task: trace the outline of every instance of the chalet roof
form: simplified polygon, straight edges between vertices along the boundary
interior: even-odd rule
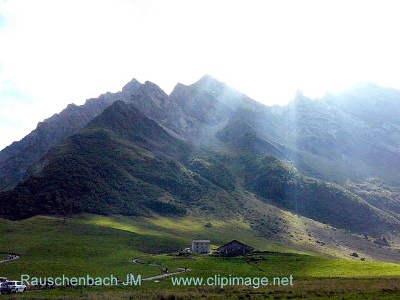
[[[240,244],[244,246],[252,248],[252,247],[240,242],[236,240],[232,240],[232,241],[225,244],[221,246],[216,250],[218,250],[226,246],[235,242]]]
[[[206,243],[210,243],[210,240],[192,240],[192,242],[199,242]]]

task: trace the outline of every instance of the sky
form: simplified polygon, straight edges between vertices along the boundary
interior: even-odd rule
[[[177,82],[190,85],[207,73],[262,103],[284,105],[293,99],[298,88],[311,98],[320,97],[328,91],[335,92],[360,82],[369,82],[400,89],[400,51],[398,1],[284,0],[276,1],[262,0],[94,0],[0,0],[0,149],[22,138],[36,128],[37,123],[61,111],[70,103],[81,104],[104,93],[120,91],[125,84],[134,78],[143,83],[148,80],[160,86],[165,92],[170,93]]]

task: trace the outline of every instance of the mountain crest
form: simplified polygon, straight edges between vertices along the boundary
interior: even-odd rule
[[[139,89],[142,84],[137,80],[134,77],[132,80],[125,85],[122,89],[122,93],[127,94],[134,92],[135,92]]]
[[[216,87],[220,87],[226,84],[216,79],[210,75],[206,74],[196,82],[195,81],[194,85],[199,86],[203,88],[206,88],[211,89]]]

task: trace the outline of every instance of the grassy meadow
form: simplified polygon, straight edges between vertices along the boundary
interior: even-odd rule
[[[270,280],[275,277],[293,277],[293,285],[255,287],[249,286],[227,286],[223,288],[216,286],[173,286],[170,277],[154,281],[142,281],[142,286],[74,287],[61,287],[50,290],[37,291],[30,286],[27,293],[14,295],[1,295],[5,299],[183,299],[297,299],[301,298],[318,299],[398,299],[400,295],[400,265],[387,263],[325,257],[314,253],[306,253],[263,239],[241,219],[226,221],[186,217],[176,221],[165,217],[153,218],[132,218],[117,216],[82,215],[72,218],[37,217],[21,221],[0,220],[0,252],[2,257],[7,257],[7,253],[21,253],[20,259],[0,264],[0,276],[5,276],[11,279],[19,279],[23,273],[33,277],[55,277],[63,275],[69,277],[106,277],[112,275],[124,280],[129,273],[140,274],[142,279],[160,274],[162,269],[168,268],[169,272],[177,272],[179,268],[186,268],[191,271],[176,276],[206,278],[215,276],[226,277],[266,277]],[[178,256],[177,251],[190,246],[191,239],[211,239],[214,248],[234,239],[244,242],[263,252],[232,258],[223,258],[213,255],[200,255]],[[138,259],[137,263],[130,262],[134,257]]]

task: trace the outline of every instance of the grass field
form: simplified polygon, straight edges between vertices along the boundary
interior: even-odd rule
[[[18,279],[24,274],[34,277],[56,277],[60,276],[75,277],[87,276],[98,277],[116,276],[123,279],[131,272],[144,278],[160,274],[161,269],[168,268],[170,272],[176,272],[178,268],[186,268],[191,270],[176,276],[201,278],[216,277],[237,277],[250,278],[267,277],[270,281],[275,277],[293,277],[293,285],[267,286],[256,288],[242,285],[221,287],[217,286],[173,286],[170,278],[164,278],[157,282],[143,281],[141,286],[77,287],[69,288],[63,287],[39,292],[30,288],[28,293],[2,297],[6,298],[45,299],[229,299],[294,299],[299,298],[322,299],[398,299],[400,295],[400,265],[380,262],[328,258],[314,253],[300,253],[293,249],[263,239],[242,220],[238,219],[229,221],[197,219],[193,217],[186,217],[178,221],[166,218],[145,219],[115,216],[111,217],[86,215],[68,219],[40,217],[14,222],[0,219],[0,251],[5,258],[7,253],[20,253],[22,258],[0,264],[0,276],[5,276],[11,279]],[[211,239],[214,248],[233,239],[239,240],[265,252],[257,253],[243,257],[223,258],[212,255],[204,255],[177,256],[176,252],[188,246],[193,238],[204,238]],[[138,258],[138,263],[131,263],[132,258]]]

